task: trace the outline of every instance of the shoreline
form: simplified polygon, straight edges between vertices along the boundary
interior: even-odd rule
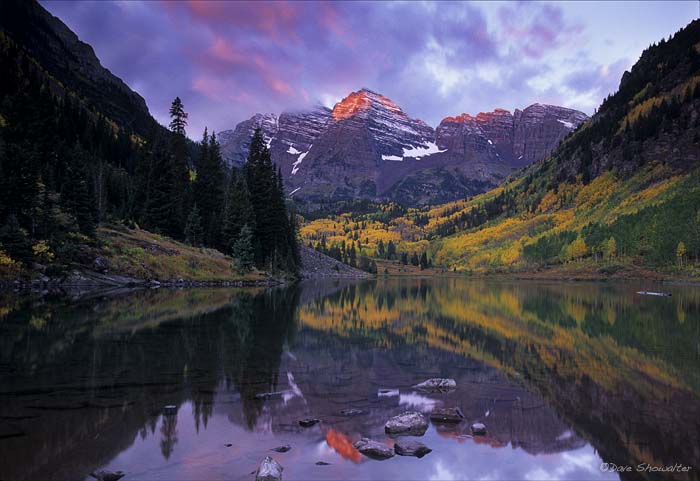
[[[408,278],[419,278],[423,279],[442,278],[494,281],[530,281],[580,283],[591,282],[597,283],[618,282],[650,282],[655,284],[673,286],[700,286],[700,278],[692,278],[681,276],[675,277],[655,271],[640,270],[632,268],[628,275],[593,275],[589,272],[567,273],[557,273],[555,269],[551,271],[536,271],[512,273],[483,273],[423,272],[412,274],[380,274],[374,275],[367,273],[362,276],[345,273],[331,274],[325,272],[321,275],[301,275],[297,278],[289,278],[277,277],[267,274],[265,278],[255,279],[216,279],[204,280],[180,278],[176,279],[148,279],[76,269],[61,277],[50,277],[42,275],[32,278],[19,278],[8,280],[0,280],[0,292],[13,292],[17,293],[38,292],[59,294],[71,291],[121,290],[128,289],[140,290],[161,289],[222,288],[273,287],[293,284],[311,280],[380,280]]]

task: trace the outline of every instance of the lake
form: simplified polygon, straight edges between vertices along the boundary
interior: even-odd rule
[[[0,480],[83,480],[96,469],[123,470],[127,480],[254,479],[253,472],[265,456],[271,456],[284,466],[284,479],[436,479],[697,479],[700,466],[700,287],[663,286],[673,297],[641,296],[635,292],[651,286],[640,283],[561,283],[488,281],[448,278],[444,279],[397,279],[345,282],[332,280],[274,289],[220,289],[162,290],[56,299],[0,293]],[[383,432],[386,420],[405,411],[429,413],[437,407],[459,407],[467,419],[458,425],[431,424],[419,441],[433,450],[423,458],[397,456],[384,461],[368,459],[352,446],[362,436],[393,446],[394,439]],[[458,388],[448,393],[425,393],[412,386],[432,377],[454,378]],[[488,426],[486,435],[473,437],[469,426],[478,420]],[[314,427],[300,427],[299,419],[320,418]],[[291,445],[287,453],[272,452],[273,447]]]

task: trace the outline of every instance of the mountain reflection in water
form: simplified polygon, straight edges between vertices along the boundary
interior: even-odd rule
[[[637,285],[509,283],[445,279],[405,279],[345,284],[330,282],[259,291],[225,289],[139,292],[117,297],[65,301],[7,295],[0,298],[0,479],[84,479],[94,469],[123,469],[129,479],[248,479],[262,458],[271,454],[285,467],[284,479],[525,479],[617,479],[619,474],[600,471],[600,464],[667,466],[678,463],[693,467],[690,472],[664,475],[635,471],[620,475],[624,479],[697,479],[700,463],[700,289],[673,286],[673,298],[637,297]],[[434,450],[422,459],[398,457],[380,463],[360,455],[351,445],[363,436],[393,445],[382,429],[387,418],[409,409],[429,413],[434,407],[460,407],[467,420],[457,425],[432,425],[420,440]],[[419,393],[411,386],[430,377],[451,377],[457,381],[457,390],[444,394]],[[472,437],[468,426],[477,419],[488,426],[487,436]],[[299,427],[298,419],[318,416],[323,422],[311,428]],[[293,447],[288,453],[274,453],[269,449],[288,443]],[[164,404],[177,406],[176,415],[163,415]],[[261,401],[256,394],[277,393]]]

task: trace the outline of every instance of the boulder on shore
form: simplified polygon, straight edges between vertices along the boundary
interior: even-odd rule
[[[421,413],[410,411],[393,417],[386,422],[385,427],[385,433],[393,435],[407,435],[422,436],[426,431],[428,427],[428,423],[424,416]]]
[[[394,450],[379,442],[366,438],[362,438],[361,440],[356,442],[353,446],[362,454],[372,459],[379,460],[383,460],[388,459],[394,456]]]
[[[453,407],[451,408],[438,408],[434,409],[430,415],[430,420],[434,422],[441,423],[450,423],[455,424],[460,422],[464,419],[464,415],[458,407]]]
[[[413,386],[415,388],[427,392],[448,392],[456,389],[456,382],[454,379],[444,378],[432,378]]]
[[[400,440],[395,443],[394,448],[396,454],[403,456],[414,456],[420,458],[433,451],[423,444],[419,442],[410,440]]]
[[[258,469],[255,474],[255,481],[281,481],[283,468],[279,463],[269,456],[267,456],[261,463]]]

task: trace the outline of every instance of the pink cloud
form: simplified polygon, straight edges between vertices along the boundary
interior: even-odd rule
[[[217,36],[209,49],[210,54],[217,59],[230,63],[241,63],[244,59],[244,55],[233,47],[231,41],[220,36]]]
[[[503,38],[512,41],[515,50],[521,54],[533,58],[541,58],[546,51],[558,48],[575,38],[582,30],[581,25],[567,23],[560,7],[549,5],[544,5],[538,8],[533,8],[532,4],[519,3],[503,7],[499,11],[500,22]]]

